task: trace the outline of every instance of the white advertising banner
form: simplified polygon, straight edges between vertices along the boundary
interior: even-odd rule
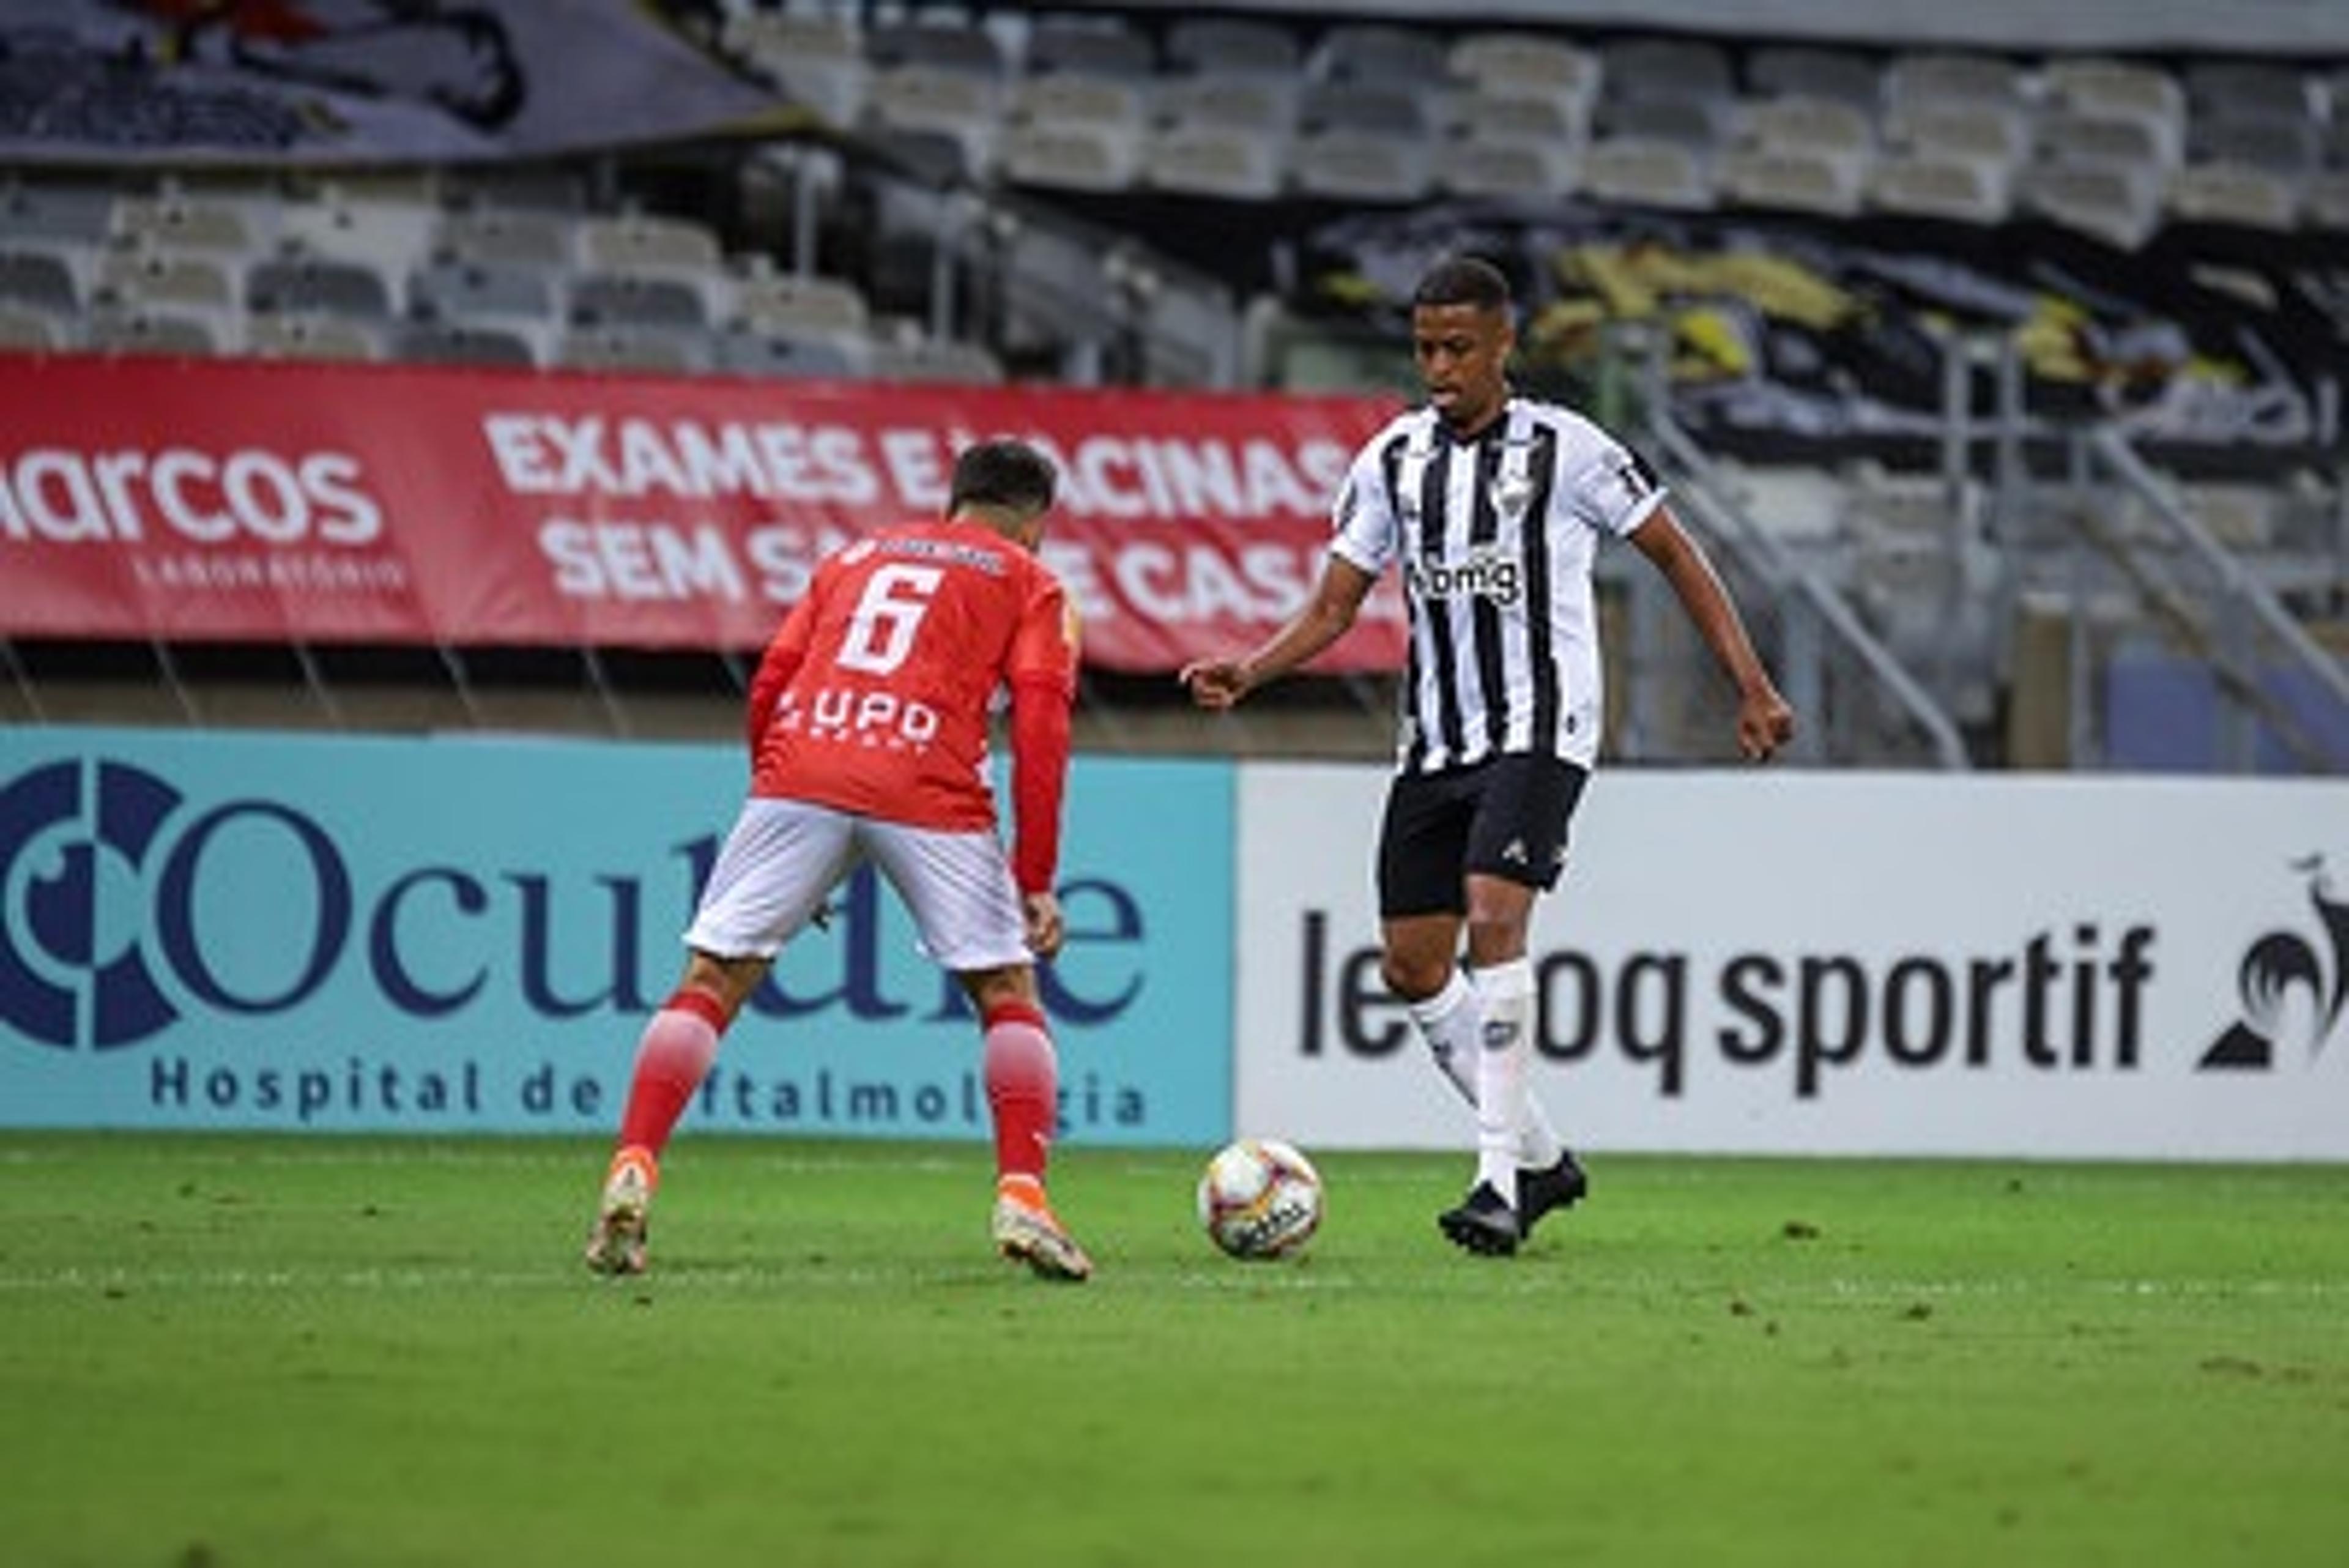
[[[1620,1150],[2240,1159],[2349,1158],[2349,782],[1601,770],[1582,799],[1562,885],[1538,903],[1530,951],[1538,975],[1536,1093],[1577,1147]],[[1236,1128],[1330,1147],[1468,1147],[1474,1123],[1380,981],[1372,861],[1387,778],[1381,768],[1348,765],[1248,765],[1239,779]]]

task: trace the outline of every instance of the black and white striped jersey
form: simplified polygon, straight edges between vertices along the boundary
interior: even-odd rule
[[[1399,772],[1431,774],[1474,764],[1497,753],[1547,752],[1588,768],[1596,761],[1603,707],[1591,575],[1600,535],[1626,536],[1654,512],[1664,493],[1647,465],[1597,425],[1567,408],[1513,396],[1500,417],[1475,438],[1456,439],[1432,408],[1416,409],[1393,420],[1358,452],[1334,504],[1335,553],[1374,576],[1399,562],[1409,607],[1409,658],[1400,698]]]

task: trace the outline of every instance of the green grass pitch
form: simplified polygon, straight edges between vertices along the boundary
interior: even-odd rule
[[[1431,1223],[1465,1174],[1460,1158],[1323,1153],[1330,1215],[1305,1260],[1248,1266],[1213,1255],[1190,1219],[1191,1184],[1205,1152],[1061,1151],[1055,1194],[1101,1269],[1087,1286],[1048,1285],[993,1259],[984,1240],[990,1170],[984,1148],[683,1137],[672,1151],[646,1280],[594,1281],[577,1261],[603,1151],[580,1141],[0,1134],[0,1558],[32,1568],[585,1564],[1390,1564],[2315,1565],[2349,1562],[2349,1169],[1597,1158],[1593,1198],[1509,1262],[1455,1254]]]

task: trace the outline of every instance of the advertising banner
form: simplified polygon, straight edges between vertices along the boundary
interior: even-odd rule
[[[608,1133],[617,1127],[642,1024],[677,981],[693,896],[738,805],[745,763],[732,748],[471,740],[340,740],[0,728],[0,1126]],[[1063,1136],[1077,1143],[1212,1146],[1229,1127],[1231,771],[1222,763],[1083,760],[1071,774],[1061,888],[1071,935],[1065,953],[1040,975],[1060,1054]],[[725,1132],[957,1138],[988,1135],[978,1026],[957,985],[926,958],[895,897],[867,868],[844,884],[827,925],[796,940],[729,1037],[686,1125]]]
[[[62,357],[11,360],[0,391],[0,637],[753,649],[763,644],[823,556],[870,528],[941,511],[957,451],[975,438],[1017,434],[1050,452],[1062,471],[1061,504],[1044,550],[1083,616],[1085,658],[1104,669],[1154,672],[1268,635],[1308,596],[1327,550],[1330,502],[1352,452],[1393,410],[1379,400],[526,374],[420,368]],[[1389,668],[1402,656],[1402,600],[1388,581],[1322,667],[1335,670]]]
[[[1539,903],[1532,944],[1541,1008],[1533,1084],[1569,1141],[1603,1150],[2252,1159],[2349,1158],[2349,782],[1979,776],[1602,771],[1584,797],[1561,888]],[[1258,766],[1241,774],[1237,1128],[1319,1145],[1473,1148],[1475,1124],[1380,983],[1371,862],[1386,776],[1375,767]]]

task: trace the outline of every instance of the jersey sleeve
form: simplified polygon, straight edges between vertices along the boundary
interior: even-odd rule
[[[1039,565],[1025,589],[1019,619],[1002,672],[1005,683],[1015,688],[1024,682],[1041,682],[1072,697],[1076,687],[1079,639],[1075,609],[1057,578]]]
[[[1389,444],[1401,437],[1391,430],[1365,444],[1357,453],[1339,489],[1332,508],[1332,552],[1375,577],[1397,556],[1401,533],[1391,498],[1384,455]]]
[[[1058,581],[1040,567],[1028,596],[1003,674],[1010,693],[1011,790],[1015,834],[1011,868],[1022,894],[1050,891],[1056,877],[1079,648],[1077,615]]]
[[[1611,438],[1600,440],[1595,450],[1585,454],[1578,468],[1566,477],[1567,494],[1578,519],[1599,531],[1619,537],[1627,536],[1657,510],[1667,492],[1661,481],[1639,455]]]
[[[817,579],[786,616],[782,626],[770,641],[750,687],[746,712],[746,739],[755,765],[761,741],[772,722],[775,707],[807,654],[815,617],[815,607],[824,577],[820,571]]]

